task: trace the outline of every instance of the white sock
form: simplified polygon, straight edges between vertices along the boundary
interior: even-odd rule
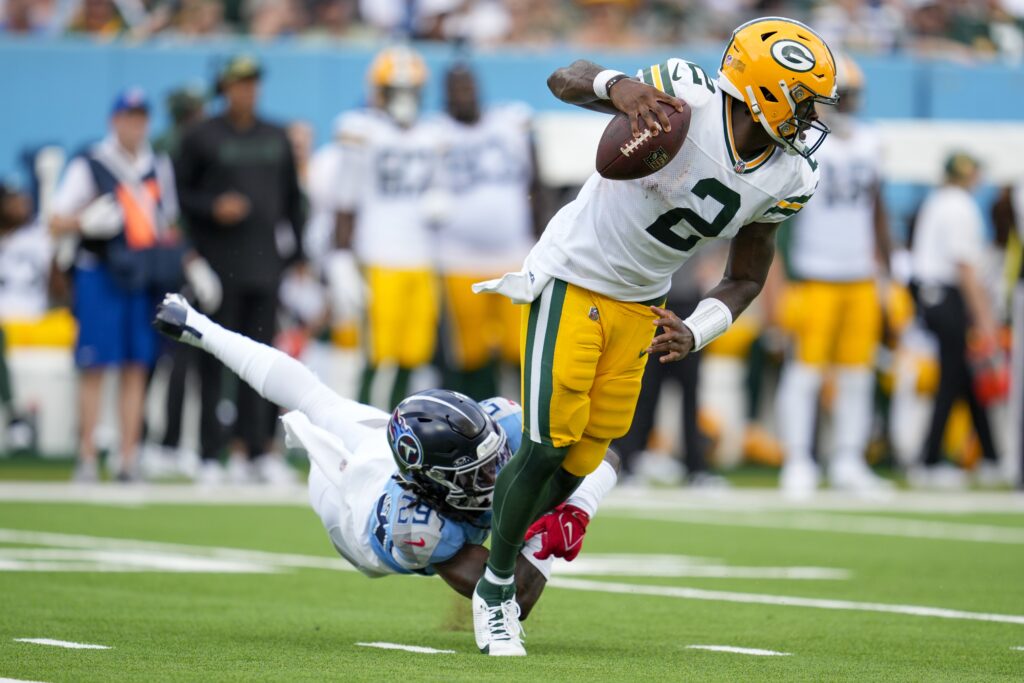
[[[851,366],[842,369],[837,373],[836,400],[833,415],[834,443],[831,458],[831,465],[843,463],[863,463],[871,429],[872,395],[874,379],[873,372],[868,368]]]
[[[785,365],[777,394],[776,411],[779,432],[785,451],[786,463],[800,463],[813,464],[812,448],[814,432],[814,424],[822,378],[821,369],[796,361],[790,361]]]
[[[507,577],[500,577],[493,573],[489,567],[486,566],[483,578],[490,583],[497,585],[508,585],[514,583],[514,575]]]
[[[539,535],[531,538],[524,546],[521,551],[524,558],[540,571],[546,580],[550,580],[551,568],[555,558],[551,556],[544,560],[537,559],[533,553],[540,551],[542,546],[540,537]]]
[[[597,470],[586,477],[574,493],[567,499],[566,503],[573,505],[585,511],[593,519],[603,497],[614,487],[617,481],[617,475],[613,466],[608,461],[602,461]]]

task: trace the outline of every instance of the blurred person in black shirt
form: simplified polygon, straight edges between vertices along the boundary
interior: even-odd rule
[[[291,147],[283,129],[260,118],[256,112],[262,68],[254,58],[242,55],[230,59],[219,72],[217,90],[226,103],[223,112],[196,125],[184,135],[176,166],[180,204],[195,248],[211,264],[223,283],[223,300],[218,310],[211,312],[219,323],[266,344],[273,340],[278,286],[288,262],[279,254],[274,237],[277,225],[287,223],[295,233],[296,252],[290,257],[294,263],[303,260],[301,230],[304,223],[304,208]],[[247,480],[250,471],[241,454],[244,449],[252,460],[269,449],[272,407],[247,386],[238,387],[233,447],[228,472],[233,481]],[[232,421],[218,407],[221,397],[221,364],[210,356],[204,356],[201,371],[203,376],[201,432],[202,482],[216,483],[222,475],[216,458],[226,442],[221,423]],[[291,477],[280,456],[257,457],[257,471],[264,480],[272,482],[286,481]]]

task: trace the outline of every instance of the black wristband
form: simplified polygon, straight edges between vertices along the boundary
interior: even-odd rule
[[[611,87],[620,81],[629,78],[629,76],[625,74],[618,74],[609,79],[605,86],[605,91],[610,95]]]

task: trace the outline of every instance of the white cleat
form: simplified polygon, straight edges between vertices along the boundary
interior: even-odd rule
[[[876,474],[863,462],[859,460],[835,463],[829,469],[829,483],[834,490],[869,496],[886,494],[894,490],[894,486],[892,482]]]
[[[214,487],[224,485],[225,474],[224,469],[216,459],[209,459],[201,461],[195,481],[199,486]]]
[[[230,485],[247,485],[254,482],[254,475],[252,465],[245,456],[240,454],[231,454],[228,459],[226,467],[226,482]]]
[[[780,489],[784,497],[794,500],[806,500],[814,495],[819,485],[820,475],[816,463],[797,460],[784,463],[780,476]]]
[[[526,656],[526,651],[522,643],[523,630],[519,620],[520,608],[515,598],[514,584],[503,586],[495,585],[481,578],[477,585],[472,598],[473,617],[476,643],[481,652],[490,656]],[[481,589],[490,596],[486,599],[481,594]]]
[[[296,472],[288,465],[282,455],[270,453],[259,456],[254,463],[254,468],[260,482],[273,486],[291,486],[296,484],[298,480]]]

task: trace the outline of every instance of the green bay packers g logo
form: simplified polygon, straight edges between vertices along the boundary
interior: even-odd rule
[[[780,65],[797,72],[806,72],[814,68],[816,61],[814,55],[808,47],[794,40],[785,39],[775,42],[770,49],[771,55]]]

